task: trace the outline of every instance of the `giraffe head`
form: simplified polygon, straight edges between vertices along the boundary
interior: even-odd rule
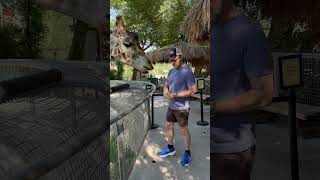
[[[152,63],[148,60],[145,54],[143,49],[140,45],[138,40],[138,36],[136,33],[127,31],[123,20],[121,16],[117,16],[116,21],[116,27],[115,31],[111,32],[110,37],[110,49],[111,57],[113,58],[117,58],[122,62],[125,64],[129,65],[140,71],[144,73],[147,73],[148,71],[153,69]]]

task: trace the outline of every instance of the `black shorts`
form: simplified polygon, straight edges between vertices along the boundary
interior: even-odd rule
[[[167,113],[166,118],[167,122],[174,122],[172,123],[178,122],[178,124],[182,127],[187,126],[188,124],[188,118],[190,109],[184,110],[174,110],[170,108],[169,107]]]

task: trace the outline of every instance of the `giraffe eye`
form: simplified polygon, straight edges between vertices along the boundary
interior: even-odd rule
[[[124,46],[128,47],[132,46],[132,43],[128,42],[122,44],[124,44]]]

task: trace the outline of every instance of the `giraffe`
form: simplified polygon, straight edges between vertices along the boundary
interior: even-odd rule
[[[46,8],[71,16],[88,24],[97,29],[98,34],[99,50],[98,48],[100,60],[104,59],[103,58],[103,54],[109,53],[107,52],[103,53],[107,46],[106,37],[107,33],[106,18],[107,1],[77,0],[37,0],[38,3],[42,5]],[[124,63],[135,68],[143,73],[147,73],[148,71],[154,69],[152,65],[145,55],[143,50],[138,42],[138,37],[135,33],[126,31],[125,25],[121,16],[117,16],[116,31],[114,32],[110,32],[110,51],[111,57]],[[105,57],[106,59],[110,59],[110,57]]]
[[[129,65],[142,72],[143,73],[147,73],[148,71],[153,69],[152,63],[148,60],[146,56],[144,51],[140,45],[138,38],[138,36],[136,33],[127,31],[122,17],[117,15],[116,20],[116,29],[112,32],[110,32],[110,48],[111,58],[119,58],[121,62],[122,62]]]

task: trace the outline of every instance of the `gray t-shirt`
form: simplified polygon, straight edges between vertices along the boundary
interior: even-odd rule
[[[250,79],[265,75],[272,74],[273,70],[273,66],[271,54],[266,37],[260,27],[246,16],[240,15],[220,24],[212,24],[211,31],[211,78],[211,96],[215,101],[220,100],[226,97],[238,96],[246,92],[251,88],[250,83]],[[211,119],[211,146],[210,144],[211,153],[233,153],[245,150],[255,144],[255,125],[253,117],[248,113],[236,113],[232,114],[220,114]]]

